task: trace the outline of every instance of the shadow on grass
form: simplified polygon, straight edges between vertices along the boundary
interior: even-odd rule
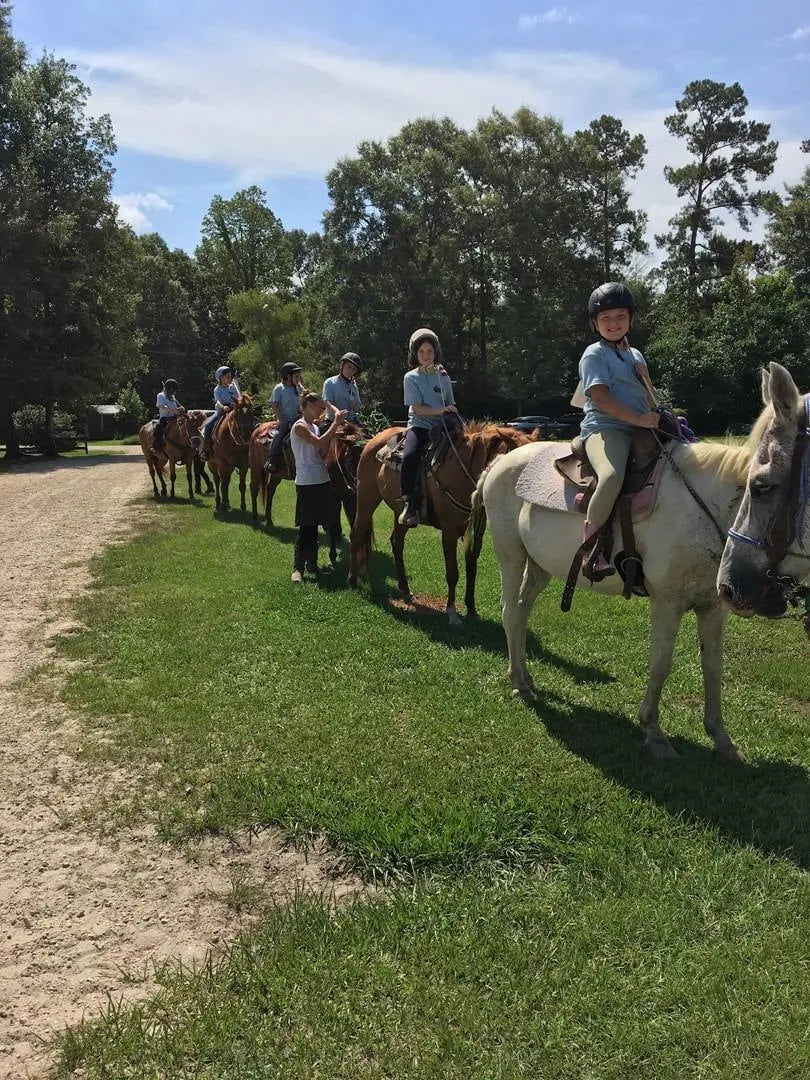
[[[732,764],[718,758],[711,746],[681,737],[670,738],[681,758],[662,762],[652,759],[644,748],[641,729],[621,714],[588,707],[579,707],[574,711],[553,694],[541,693],[532,708],[550,735],[578,757],[597,767],[605,776],[657,804],[676,817],[686,817],[714,828],[732,843],[757,848],[763,855],[784,857],[801,869],[810,869],[810,834],[805,825],[810,816],[810,779],[804,768],[785,762],[769,760]]]
[[[507,657],[508,653],[505,635],[500,621],[480,618],[463,618],[460,626],[451,626],[444,610],[444,599],[426,603],[416,594],[414,604],[407,605],[389,590],[378,589],[372,592],[371,600],[399,623],[416,628],[433,641],[454,650],[478,648],[498,656]],[[614,676],[595,666],[578,662],[545,649],[533,630],[527,630],[527,657],[564,671],[578,682],[607,684],[617,681]],[[394,560],[389,558],[392,568]]]

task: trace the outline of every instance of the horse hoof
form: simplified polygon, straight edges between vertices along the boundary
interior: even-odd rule
[[[448,622],[449,626],[454,627],[462,627],[462,622],[457,612],[453,611],[448,613]]]
[[[745,758],[733,743],[729,742],[728,744],[715,746],[715,751],[718,757],[722,760],[736,764],[744,764]]]
[[[678,752],[666,738],[659,738],[654,740],[646,740],[644,745],[651,755],[656,760],[671,760],[679,758]]]
[[[534,704],[535,692],[533,687],[524,684],[512,689],[512,697],[523,702],[525,704]]]

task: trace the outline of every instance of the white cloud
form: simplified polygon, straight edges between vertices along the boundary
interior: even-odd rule
[[[554,7],[541,14],[520,16],[518,23],[520,29],[531,29],[539,25],[558,23],[574,24],[577,20],[577,16],[568,11],[567,7]]]
[[[809,36],[810,36],[810,25],[798,28],[788,35],[789,39],[795,41],[801,40]]]
[[[503,52],[463,65],[381,60],[336,43],[330,47],[293,40],[258,38],[225,33],[182,45],[166,45],[144,54],[125,50],[91,53],[66,50],[93,92],[91,110],[111,114],[118,145],[129,150],[227,167],[233,174],[272,177],[325,173],[339,158],[353,153],[362,140],[387,138],[416,116],[449,115],[462,125],[471,125],[497,107],[509,113],[525,103],[541,113],[561,114],[567,122],[584,123],[594,114],[592,101],[599,101],[598,111],[620,111],[630,102],[648,100],[656,85],[653,74],[628,65],[620,59],[574,53]]]
[[[670,136],[662,122],[675,101],[658,74],[603,55],[529,50],[501,51],[465,64],[381,60],[342,43],[320,43],[222,33],[179,44],[167,43],[147,53],[123,50],[91,53],[62,50],[83,68],[79,72],[92,89],[91,111],[111,114],[118,145],[131,151],[223,167],[236,184],[299,176],[322,176],[340,158],[353,155],[360,141],[390,138],[408,121],[421,116],[448,116],[467,128],[496,108],[509,114],[522,105],[559,118],[569,130],[586,126],[592,118],[606,112],[621,117],[630,133],[643,132],[649,146],[646,166],[635,182],[633,204],[649,213],[649,236],[664,231],[678,204],[673,190],[663,177],[664,164],[678,165],[687,159],[683,141]],[[162,194],[117,195],[121,216],[140,232],[150,228],[149,212],[172,209]],[[804,168],[797,142],[782,143],[777,173],[770,183],[797,182]],[[803,126],[803,118],[759,111],[756,118],[772,122],[775,137],[795,136]]]
[[[146,212],[148,210],[170,210],[174,207],[162,196],[155,192],[129,193],[113,195],[112,199],[118,208],[118,216],[120,220],[128,224],[138,233],[147,232],[153,228],[153,224]]]

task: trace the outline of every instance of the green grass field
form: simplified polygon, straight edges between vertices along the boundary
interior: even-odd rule
[[[663,722],[682,754],[675,764],[648,761],[633,719],[646,679],[647,606],[577,594],[571,615],[559,613],[559,585],[542,594],[532,622],[531,661],[540,696],[531,710],[509,696],[494,557],[486,544],[479,583],[481,620],[452,631],[440,615],[409,613],[391,605],[390,512],[380,513],[371,588],[345,590],[345,565],[299,587],[290,583],[293,528],[257,533],[238,511],[225,523],[213,520],[209,503],[159,507],[160,527],[98,559],[99,598],[84,605],[89,630],[64,639],[64,653],[88,661],[71,673],[65,695],[87,715],[86,750],[150,776],[149,784],[112,819],[149,812],[169,840],[273,822],[304,844],[312,833],[325,835],[353,869],[388,888],[337,912],[324,900],[304,896],[271,911],[226,954],[197,972],[163,969],[158,994],[70,1032],[62,1043],[61,1074],[117,1078],[402,1077],[563,1078],[803,1077],[808,1075],[810,853],[806,668],[807,646],[795,623],[731,622],[725,696],[727,728],[749,759],[736,768],[715,760],[700,724],[701,685],[693,619],[686,619],[663,703]],[[444,595],[439,535],[423,527],[409,535],[405,557],[416,594]],[[281,485],[275,519],[292,522],[292,486]]]

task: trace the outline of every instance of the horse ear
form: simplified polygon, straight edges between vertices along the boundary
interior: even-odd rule
[[[761,368],[761,394],[763,402],[766,405],[770,404],[770,389],[769,384],[770,374],[768,370],[764,368]]]
[[[789,372],[781,365],[772,361],[769,365],[769,394],[776,417],[789,422],[794,420],[798,406],[799,398],[798,388]]]

